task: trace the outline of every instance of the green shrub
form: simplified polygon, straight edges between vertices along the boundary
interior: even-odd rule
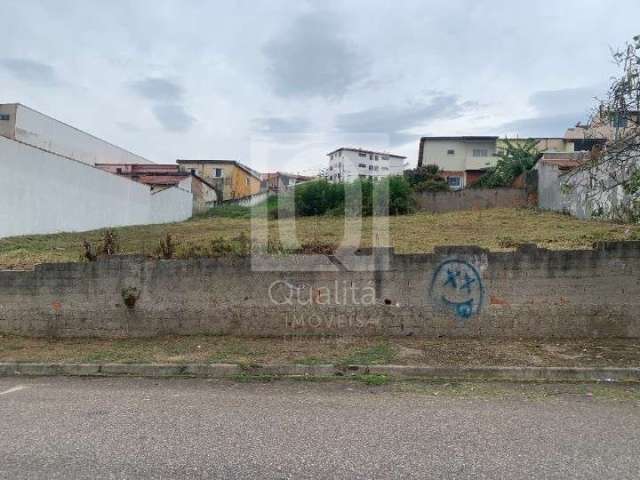
[[[323,215],[343,207],[344,203],[344,184],[334,184],[324,180],[307,182],[297,187],[294,192],[295,206],[295,213],[299,216],[306,216]]]
[[[251,208],[235,204],[222,204],[222,205],[211,208],[205,212],[195,216],[195,218],[212,217],[235,218],[251,218]]]
[[[412,189],[417,192],[430,192],[449,191],[450,189],[446,179],[441,176],[440,168],[436,165],[428,165],[424,166],[419,166],[414,169],[404,171],[404,177]]]
[[[361,212],[362,216],[370,216],[374,214],[384,214],[388,210],[389,215],[397,215],[409,213],[413,208],[413,201],[411,188],[406,179],[400,176],[396,176],[375,181],[366,179],[344,184],[333,184],[323,180],[308,182],[296,188],[295,193],[295,215],[300,216],[325,215],[355,215]],[[358,199],[362,200],[356,205],[345,205],[346,199]]]
[[[534,139],[528,139],[523,143],[513,142],[508,139],[504,140],[505,145],[504,149],[498,152],[497,156],[499,157],[495,167],[489,168],[483,176],[476,182],[471,185],[472,188],[495,188],[511,186],[515,179],[522,173],[533,169],[541,155],[537,147],[537,141]]]
[[[411,186],[403,176],[393,176],[388,179],[389,191],[389,215],[404,215],[412,212],[415,208]]]

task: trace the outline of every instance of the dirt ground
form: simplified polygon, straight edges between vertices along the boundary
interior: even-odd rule
[[[640,240],[640,225],[625,225],[593,220],[580,220],[566,215],[529,209],[493,209],[489,210],[463,211],[432,215],[424,212],[389,218],[392,245],[398,253],[430,253],[437,245],[476,245],[496,251],[513,250],[520,243],[534,243],[540,247],[552,249],[590,249],[594,242],[609,240]],[[185,254],[197,247],[205,247],[218,238],[232,239],[242,234],[251,236],[251,222],[249,218],[228,218],[213,217],[195,219],[180,223],[119,228],[115,229],[120,253],[154,256],[161,240],[169,233],[177,246],[178,253]],[[104,231],[97,230],[89,232],[25,236],[0,239],[0,269],[29,269],[40,263],[81,261],[84,239],[96,247],[104,239]],[[314,242],[334,244],[342,240],[345,221],[342,216],[301,217],[295,221],[295,230],[302,243]],[[361,246],[369,247],[373,238],[371,219],[364,219]],[[287,219],[280,222],[288,230],[292,228],[292,220]],[[271,222],[272,234],[277,222]]]
[[[330,338],[308,337],[284,338],[251,338],[208,336],[166,337],[150,339],[33,339],[0,335],[0,362],[34,362],[127,363],[147,362],[166,363],[232,363],[245,365],[297,363],[302,364],[382,364],[448,366],[485,366],[640,367],[640,343],[630,339],[612,339],[548,340],[544,341],[489,339],[354,338]]]

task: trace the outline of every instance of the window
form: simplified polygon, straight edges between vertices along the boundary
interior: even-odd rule
[[[448,149],[447,151],[447,155],[455,155],[455,150],[453,149]]]
[[[370,165],[369,168],[369,170],[373,170],[374,169],[373,165]]]
[[[215,177],[218,178],[222,177],[223,175],[223,170],[220,168],[216,168],[215,171]]]
[[[249,177],[245,177],[245,182],[247,186],[251,183],[250,182]]]
[[[117,169],[116,167],[116,173],[118,174],[122,174],[122,168],[118,167]]]
[[[359,156],[362,157],[367,157],[367,154],[363,152],[359,152]]]
[[[460,187],[461,183],[461,178],[456,176],[452,176],[447,178],[448,185],[452,187]]]
[[[366,164],[362,163],[358,164],[358,167],[361,168],[366,168],[367,166]]]
[[[194,168],[190,169],[190,171],[192,175],[196,175],[196,169],[192,169]]]
[[[487,157],[488,155],[488,150],[486,149],[473,149],[473,157]]]
[[[382,158],[382,160],[388,160],[389,158],[388,156],[384,155],[380,158]]]
[[[0,114],[0,121],[9,121],[10,119],[10,114]]]

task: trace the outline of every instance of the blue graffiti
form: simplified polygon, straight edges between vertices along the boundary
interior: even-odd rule
[[[453,259],[445,261],[439,265],[433,275],[429,294],[431,301],[436,307],[454,313],[462,322],[481,311],[484,297],[484,288],[479,271],[472,265],[466,261]]]

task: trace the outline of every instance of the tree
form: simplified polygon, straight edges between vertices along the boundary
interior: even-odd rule
[[[495,167],[489,168],[483,176],[471,186],[474,188],[491,188],[506,187],[510,186],[519,175],[533,168],[541,156],[540,152],[537,148],[537,143],[535,139],[528,139],[523,142],[504,139],[504,147],[497,152],[498,160]]]
[[[430,191],[428,192],[449,191],[450,189],[446,179],[442,177],[439,167],[436,165],[428,165],[424,166],[419,166],[414,169],[407,170],[403,173],[405,178],[413,190],[419,192]]]
[[[585,138],[606,138],[606,144],[594,147],[588,160],[581,166],[573,171],[567,183],[572,189],[582,192],[582,201],[586,202],[593,212],[600,212],[607,217],[618,220],[636,222],[640,221],[640,35],[636,35],[624,49],[613,53],[614,60],[621,69],[620,75],[612,79],[608,92],[595,109],[585,132]]]

